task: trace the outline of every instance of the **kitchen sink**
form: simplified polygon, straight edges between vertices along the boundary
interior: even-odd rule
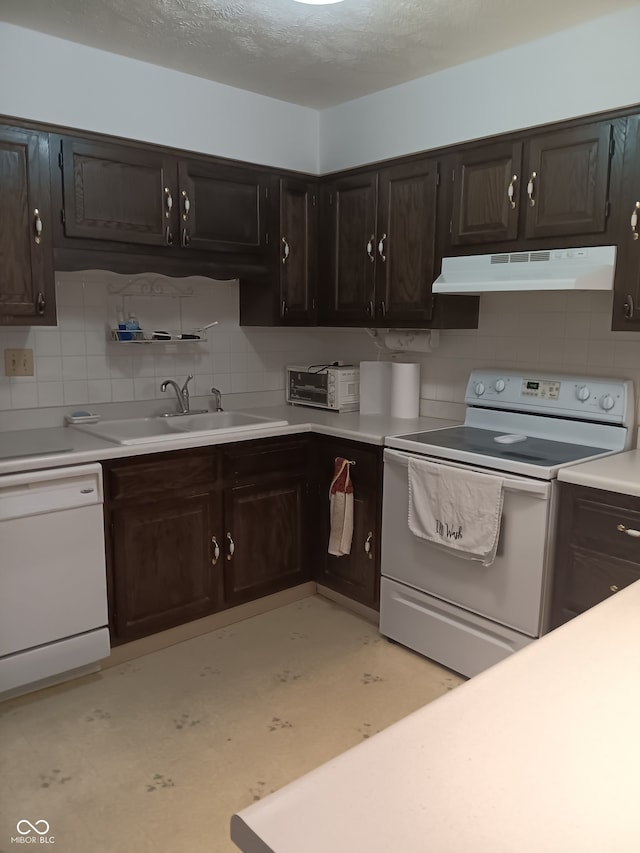
[[[96,424],[76,424],[71,427],[118,444],[129,445],[152,443],[163,441],[174,441],[183,436],[232,433],[283,426],[287,425],[287,420],[276,420],[261,416],[229,411],[165,417],[160,416],[102,421]]]

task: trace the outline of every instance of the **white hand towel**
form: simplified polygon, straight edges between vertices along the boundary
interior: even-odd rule
[[[434,463],[419,459],[410,459],[408,465],[409,504],[408,525],[413,534],[465,559],[480,561],[485,566],[491,565],[495,558],[499,536],[503,502],[503,481],[500,477]]]
[[[330,512],[330,534],[328,548],[328,553],[338,557],[350,554],[353,534],[353,486],[350,479],[350,461],[338,456],[335,461],[335,473],[329,490]]]

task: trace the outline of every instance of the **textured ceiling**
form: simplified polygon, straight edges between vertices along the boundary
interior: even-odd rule
[[[138,59],[269,96],[315,108],[327,107],[511,47],[636,4],[638,0],[349,0],[335,5],[309,6],[289,0],[49,0],[0,0],[0,20],[97,48]]]

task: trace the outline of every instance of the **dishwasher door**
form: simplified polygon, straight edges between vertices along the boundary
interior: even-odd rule
[[[60,674],[83,669],[110,654],[108,627],[103,510],[102,474],[100,465],[87,465],[0,477],[0,694],[46,679],[61,680]]]

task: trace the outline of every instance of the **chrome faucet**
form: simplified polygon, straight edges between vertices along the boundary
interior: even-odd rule
[[[221,391],[215,387],[211,387],[211,392],[214,397],[215,403],[215,411],[219,412],[223,411],[221,396]]]
[[[207,410],[190,410],[190,402],[188,386],[189,382],[195,377],[189,374],[181,389],[174,380],[170,379],[163,381],[161,385],[161,391],[164,393],[169,385],[174,389],[177,398],[178,408],[178,412],[172,413],[165,413],[166,418],[173,415],[194,414],[201,414]]]

